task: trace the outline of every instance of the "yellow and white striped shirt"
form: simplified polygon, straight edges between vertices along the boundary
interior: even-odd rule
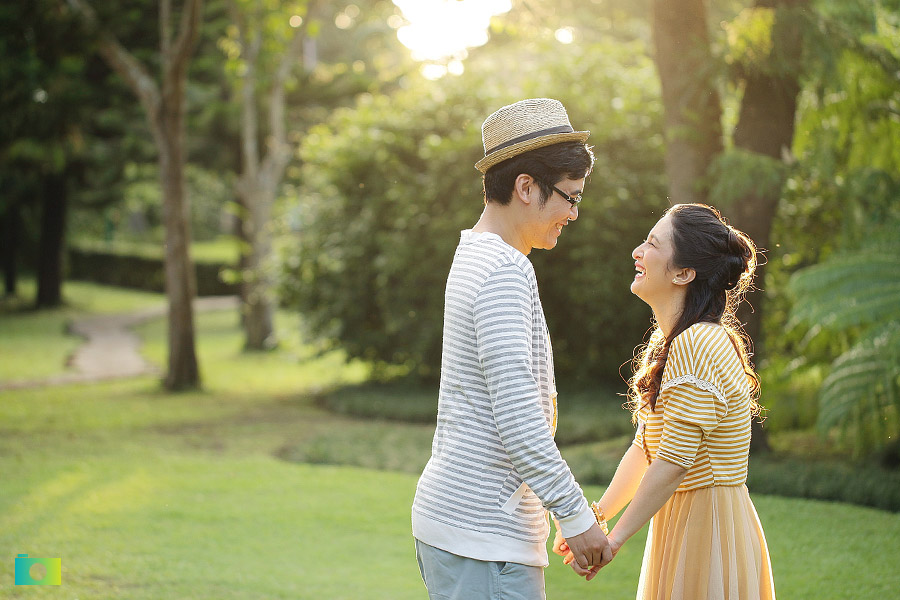
[[[725,330],[717,324],[697,323],[678,335],[671,343],[663,374],[655,411],[646,406],[638,413],[639,427],[633,443],[643,449],[644,443],[651,459],[659,458],[687,468],[688,472],[677,491],[684,491],[718,485],[740,485],[746,482],[751,428],[751,387],[738,354]]]

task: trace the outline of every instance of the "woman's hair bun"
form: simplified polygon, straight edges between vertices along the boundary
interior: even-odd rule
[[[744,236],[731,226],[727,226],[728,232],[728,276],[725,288],[727,290],[732,290],[737,286],[742,276],[750,270],[750,263],[753,253],[752,249]]]

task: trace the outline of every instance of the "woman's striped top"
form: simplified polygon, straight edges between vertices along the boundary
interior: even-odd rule
[[[556,395],[550,339],[538,293],[536,275],[527,257],[492,233],[475,234],[465,231],[457,248],[445,290],[443,349],[437,423],[430,459],[419,480],[412,510],[413,535],[420,541],[457,555],[487,561],[504,561],[539,566],[548,565],[546,546],[549,530],[545,509],[555,513],[567,538],[585,531],[594,523],[594,515],[554,441]]]
[[[634,444],[646,450],[651,459],[659,458],[689,469],[678,490],[683,491],[718,485],[740,485],[746,482],[751,431],[751,387],[738,354],[725,330],[717,324],[697,323],[671,341],[655,411],[646,406],[638,414],[639,424]]]

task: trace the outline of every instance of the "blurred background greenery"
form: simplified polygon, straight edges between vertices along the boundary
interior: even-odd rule
[[[183,309],[194,295],[239,294],[240,315],[219,316],[219,330],[240,331],[244,375],[259,360],[264,377],[289,382],[296,367],[321,384],[298,382],[315,409],[356,421],[337,432],[324,427],[271,450],[281,459],[417,472],[426,450],[436,403],[444,283],[460,230],[475,224],[482,206],[481,182],[472,164],[482,155],[480,122],[498,107],[525,97],[551,96],[563,101],[576,128],[590,130],[596,161],[578,218],[554,251],[532,253],[554,345],[562,408],[558,435],[567,459],[584,482],[606,484],[631,431],[622,396],[632,354],[649,327],[650,311],[627,291],[634,268],[629,254],[669,204],[691,200],[711,203],[765,248],[766,264],[743,318],[754,341],[767,419],[754,433],[750,487],[757,492],[846,501],[898,511],[900,498],[900,0],[559,0],[552,2],[235,0],[36,0],[0,6],[0,263],[5,277],[0,317],[0,377],[8,382],[59,373],[78,342],[63,327],[78,315],[140,307],[166,290],[170,306]],[[211,342],[196,334],[191,310],[175,310],[176,318],[142,329],[146,355],[165,372],[164,390],[220,390],[230,382],[232,363],[193,352]],[[390,423],[414,427],[397,435]]]

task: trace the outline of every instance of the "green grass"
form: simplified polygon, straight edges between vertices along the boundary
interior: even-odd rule
[[[432,425],[347,417],[322,409],[322,399],[341,386],[358,386],[368,375],[364,364],[345,364],[340,354],[316,356],[293,336],[296,322],[278,315],[284,343],[277,352],[245,354],[233,311],[198,315],[198,348],[205,390],[165,395],[154,378],[3,392],[0,403],[0,555],[8,558],[0,573],[0,598],[183,599],[418,599],[426,597],[415,562],[408,517],[418,470],[428,455]],[[895,562],[900,553],[900,515],[843,504],[753,495],[767,534],[780,598],[797,599],[891,598],[900,584]],[[593,582],[586,583],[554,559],[546,573],[548,598],[555,600],[634,598],[644,536],[640,533]],[[18,553],[63,558],[62,587],[15,587],[12,583],[13,557]],[[141,328],[148,358],[162,361],[164,325],[156,321]],[[593,448],[581,447],[583,464],[617,455],[621,438]],[[598,498],[603,488],[586,486],[588,497]],[[375,470],[332,463],[351,463],[396,470]],[[317,464],[294,463],[283,458],[303,459]]]

